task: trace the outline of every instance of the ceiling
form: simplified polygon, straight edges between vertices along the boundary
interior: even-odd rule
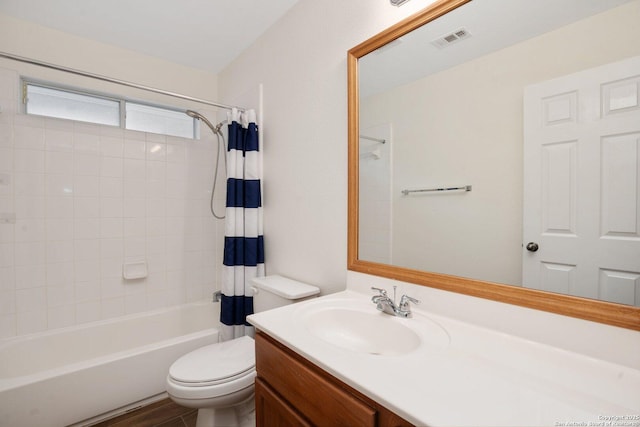
[[[299,1],[297,0],[95,0],[0,0],[0,13],[96,41],[120,47],[194,68],[218,73]]]
[[[405,84],[539,35],[628,2],[637,0],[484,0],[471,2],[371,53],[360,59],[359,68],[360,94],[362,98]],[[444,48],[435,46],[434,41],[463,28],[470,34],[468,38]]]

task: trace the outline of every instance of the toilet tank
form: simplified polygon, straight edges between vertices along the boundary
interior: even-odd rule
[[[278,275],[269,275],[271,276],[260,277],[252,279],[252,283],[254,312],[257,313],[308,299],[317,297],[320,291],[318,287],[301,282]]]

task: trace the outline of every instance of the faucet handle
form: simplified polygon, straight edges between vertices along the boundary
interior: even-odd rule
[[[420,304],[421,301],[407,295],[402,295],[400,302],[400,308],[405,309],[403,308],[407,307],[409,302],[411,302],[415,304]]]
[[[379,292],[379,295],[383,296],[387,296],[387,291],[384,289],[375,287],[371,287],[371,289]]]

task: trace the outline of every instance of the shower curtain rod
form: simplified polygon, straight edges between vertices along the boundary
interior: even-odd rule
[[[15,55],[3,52],[0,52],[0,57],[51,69],[91,78],[151,92],[161,94],[195,102],[212,106],[229,110],[235,108],[241,111],[245,111],[245,108],[218,103],[173,92],[167,91],[122,80],[108,77],[101,75],[82,71],[49,63]]]
[[[372,137],[361,134],[360,133],[359,138],[368,140],[384,144],[386,143],[386,140],[384,139]]]

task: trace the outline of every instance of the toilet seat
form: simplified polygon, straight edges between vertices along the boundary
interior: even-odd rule
[[[256,375],[254,341],[251,337],[243,336],[243,337],[220,343],[212,344],[198,349],[181,357],[170,367],[167,384],[169,394],[179,397],[192,399],[213,397],[227,395],[252,386]]]

